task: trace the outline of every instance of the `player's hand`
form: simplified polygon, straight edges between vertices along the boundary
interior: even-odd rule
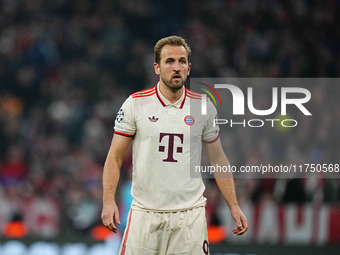
[[[114,223],[114,221],[120,225],[119,211],[117,206],[115,202],[113,201],[111,202],[105,202],[103,203],[103,207],[101,217],[103,225],[115,233],[117,233],[118,229]]]
[[[244,234],[247,231],[248,227],[247,220],[245,216],[242,211],[238,205],[236,205],[230,208],[231,214],[237,224],[237,228],[236,228],[232,230],[233,234],[240,235]]]

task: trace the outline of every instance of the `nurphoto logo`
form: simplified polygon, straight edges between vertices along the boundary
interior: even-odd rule
[[[287,106],[294,108],[300,111],[300,113],[306,116],[313,116],[306,106],[306,104],[311,100],[311,93],[307,88],[299,87],[271,87],[271,92],[268,96],[271,102],[271,105],[261,109],[256,108],[255,105],[254,90],[256,93],[256,87],[250,86],[246,86],[246,93],[243,92],[239,86],[228,83],[217,83],[210,85],[207,83],[198,81],[200,92],[203,91],[200,110],[202,115],[207,115],[208,96],[216,107],[218,105],[216,99],[218,99],[220,108],[225,109],[226,107],[221,97],[225,94],[232,95],[232,116],[248,116],[246,110],[250,113],[257,116],[262,116],[257,118],[246,119],[246,118],[239,120],[223,118],[224,116],[219,113],[219,118],[215,118],[214,122],[214,126],[227,124],[231,127],[238,126],[258,128],[267,124],[273,127],[277,124],[279,124],[283,127],[291,128],[298,126],[298,121],[295,119],[290,117],[287,111]],[[268,116],[274,114],[281,116],[279,118],[269,118]],[[267,118],[263,118],[264,115]]]

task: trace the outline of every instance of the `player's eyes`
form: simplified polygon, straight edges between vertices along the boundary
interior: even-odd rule
[[[170,59],[166,60],[166,63],[172,64],[176,61],[173,59]],[[186,64],[186,60],[182,59],[184,60],[179,60],[179,63],[182,64]]]

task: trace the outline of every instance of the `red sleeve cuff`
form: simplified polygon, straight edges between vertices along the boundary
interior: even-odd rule
[[[129,134],[117,131],[114,131],[114,133],[120,135],[128,137],[132,137],[135,135],[133,134]]]
[[[216,141],[219,137],[219,133],[216,138],[213,139],[208,141],[203,141],[206,143],[212,143]]]

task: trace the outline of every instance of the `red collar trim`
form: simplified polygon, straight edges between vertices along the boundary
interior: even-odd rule
[[[157,89],[158,85],[156,85],[156,94],[159,100],[163,106],[164,108],[166,105],[164,102],[161,98],[159,94],[158,89],[158,87]]]
[[[159,94],[161,93],[159,90],[159,84],[157,84],[155,88],[157,97],[163,106],[163,107],[167,106],[167,105],[162,98],[163,97]],[[184,96],[182,102],[181,102],[179,107],[177,106],[179,109],[182,109],[184,105],[186,97],[187,97],[187,91],[185,87],[184,88]],[[177,103],[176,105],[178,105]]]

